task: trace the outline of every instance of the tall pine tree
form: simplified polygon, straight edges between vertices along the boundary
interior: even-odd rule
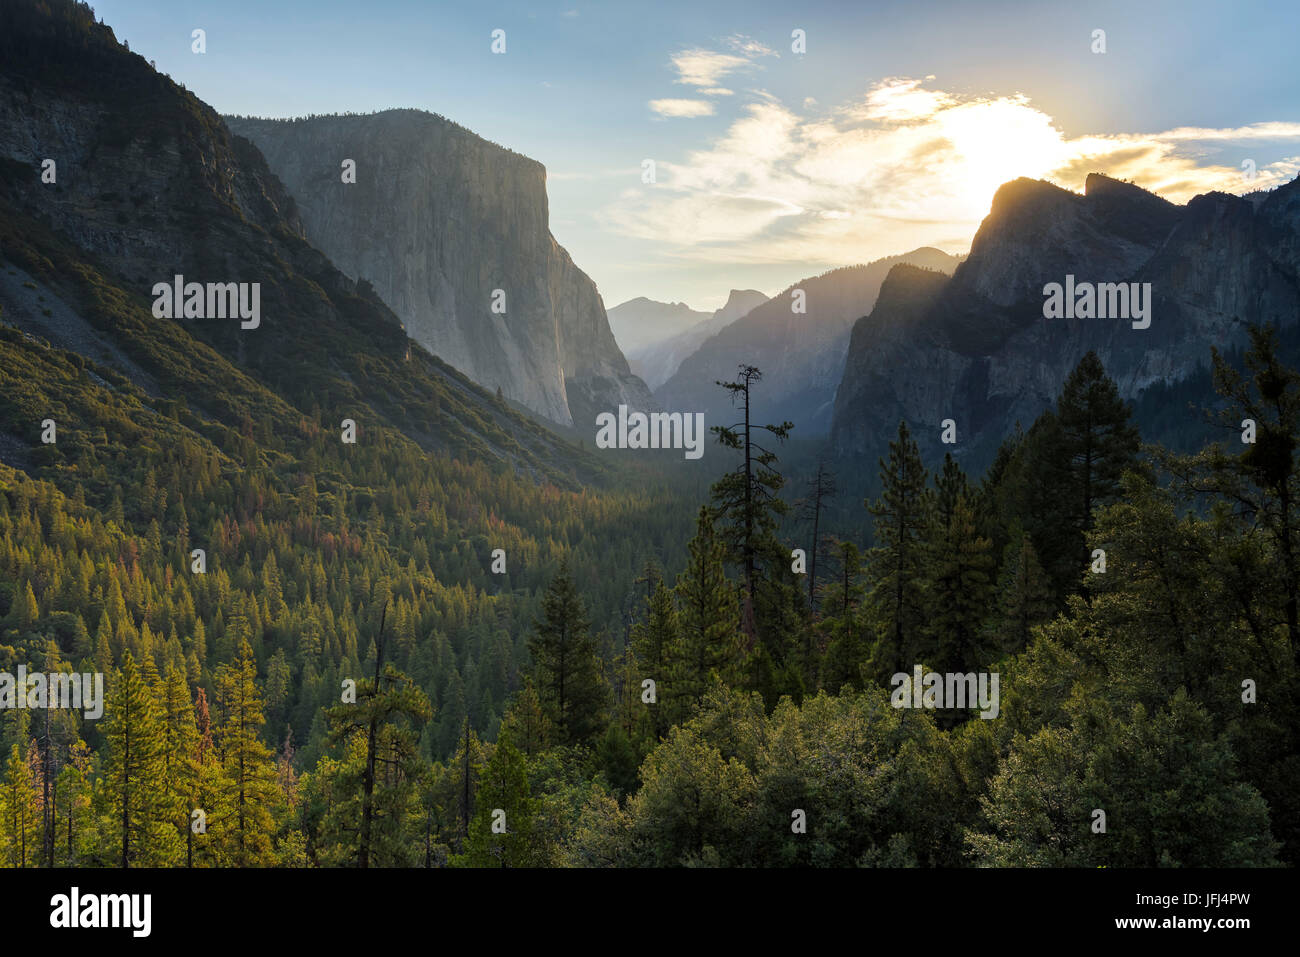
[[[543,598],[542,616],[535,624],[534,635],[528,642],[534,665],[534,679],[547,717],[555,731],[558,744],[576,744],[585,742],[602,729],[608,694],[585,606],[566,563],[562,563],[560,569]]]

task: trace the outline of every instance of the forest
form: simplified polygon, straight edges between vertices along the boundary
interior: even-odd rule
[[[106,674],[104,717],[93,722],[74,710],[0,708],[0,857],[8,867],[1078,866],[1276,866],[1294,864],[1300,821],[1295,699],[1300,636],[1299,373],[1282,362],[1275,332],[1256,328],[1239,363],[1213,352],[1214,411],[1187,410],[1206,436],[1195,453],[1147,445],[1096,354],[1087,355],[1051,409],[1007,439],[985,475],[968,477],[953,457],[923,463],[907,423],[900,423],[869,498],[845,505],[830,459],[796,482],[781,474],[790,423],[717,426],[706,460],[728,462],[702,501],[693,483],[629,466],[587,486],[565,487],[450,455],[428,454],[381,426],[361,446],[343,446],[322,416],[301,421],[290,441],[258,427],[186,429],[183,403],[159,404],[123,383],[105,389],[74,354],[36,348],[14,329],[0,328],[5,418],[36,423],[54,408],[60,441],[34,449],[28,469],[0,468],[0,669]],[[999,675],[1002,701],[992,721],[967,710],[894,708],[890,677],[916,668]],[[726,388],[740,411],[762,387],[761,370],[743,365]],[[838,536],[830,501],[864,514],[868,537]]]

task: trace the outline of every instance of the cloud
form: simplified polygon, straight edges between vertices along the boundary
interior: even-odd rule
[[[1269,122],[1224,129],[1187,127],[1146,133],[1067,135],[1023,94],[968,96],[935,89],[925,80],[894,77],[877,82],[861,96],[833,110],[788,106],[769,94],[755,90],[724,132],[677,162],[659,160],[656,183],[628,189],[600,213],[601,221],[615,233],[658,241],[665,253],[694,260],[739,263],[850,263],[867,261],[926,244],[955,250],[967,247],[1000,184],[1021,176],[1045,179],[1078,191],[1091,171],[1128,179],[1177,203],[1213,189],[1240,193],[1279,186],[1300,172],[1300,159],[1288,145],[1300,141],[1300,123]],[[666,100],[654,104],[692,104],[668,115],[709,115],[713,104],[699,100]],[[1282,159],[1258,163],[1255,179],[1247,181],[1239,164],[1257,152]]]
[[[717,87],[721,79],[728,74],[751,65],[751,61],[745,57],[703,49],[691,49],[678,52],[671,57],[671,61],[679,76],[675,82],[683,84],[705,87]]]
[[[764,56],[780,57],[773,49],[747,35],[738,34],[727,37],[724,41],[730,48],[749,58]]]
[[[954,104],[956,99],[945,92],[924,90],[920,88],[924,81],[904,78],[887,78],[869,91],[860,107],[848,109],[847,115],[868,119],[901,122],[922,120]]]
[[[682,99],[657,99],[649,102],[650,109],[664,117],[698,117],[711,115],[715,112],[713,105],[709,102],[704,100]]]
[[[761,42],[740,33],[726,38],[723,43],[734,52],[729,53],[703,48],[686,49],[672,55],[671,62],[678,75],[676,83],[708,88],[703,92],[719,95],[730,95],[731,91],[721,87],[719,81],[728,74],[755,67],[755,58],[779,55]]]

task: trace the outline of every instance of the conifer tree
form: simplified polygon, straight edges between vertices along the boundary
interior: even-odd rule
[[[867,660],[871,651],[867,638],[868,623],[860,608],[864,592],[861,576],[861,559],[857,546],[848,540],[836,544],[839,572],[835,580],[826,585],[822,606],[824,617],[819,627],[828,644],[822,660],[821,686],[837,694],[847,683],[859,689],[863,686],[862,666]]]
[[[188,846],[191,834],[191,813],[195,808],[194,801],[198,772],[195,756],[199,738],[193,707],[185,677],[178,668],[172,666],[167,677],[154,687],[154,696],[162,727],[162,776],[158,783],[160,810],[164,818],[173,824]]]
[[[1005,551],[996,591],[998,598],[998,612],[996,616],[996,633],[993,638],[994,645],[1004,651],[1018,652],[1027,646],[1032,628],[1049,620],[1054,612],[1054,603],[1050,582],[1039,562],[1029,535],[1017,526]]]
[[[16,743],[11,748],[3,777],[0,781],[0,850],[6,867],[25,867],[35,865],[39,854],[40,816],[39,794],[36,788],[34,776],[23,752]]]
[[[1276,329],[1250,326],[1244,373],[1235,368],[1216,348],[1212,350],[1214,388],[1228,403],[1216,416],[1228,437],[1227,446],[1211,445],[1195,456],[1162,455],[1161,461],[1187,491],[1200,499],[1225,499],[1264,529],[1278,559],[1269,580],[1271,592],[1277,597],[1295,665],[1300,668],[1300,474],[1295,449],[1300,438],[1300,374],[1281,363]]]
[[[1092,527],[1094,509],[1114,501],[1120,496],[1120,480],[1124,472],[1135,464],[1140,438],[1136,428],[1130,424],[1130,409],[1120,397],[1115,382],[1107,376],[1097,353],[1090,351],[1068,377],[1057,403],[1057,418],[1060,424],[1063,458],[1075,508],[1074,526],[1083,534]]]
[[[921,632],[926,618],[922,583],[924,571],[924,540],[932,504],[927,484],[928,478],[917,447],[904,421],[900,421],[897,438],[890,443],[888,459],[879,462],[882,487],[880,498],[867,506],[875,521],[875,545],[869,557],[872,582],[870,600],[877,611],[882,629],[874,662],[876,677],[883,681],[890,674],[910,670],[908,660],[920,650]]]
[[[742,639],[737,595],[724,571],[724,547],[717,535],[708,508],[701,507],[697,517],[696,534],[689,544],[689,555],[686,566],[678,578],[675,589],[678,608],[678,639],[670,655],[670,680],[666,696],[672,722],[680,722],[701,704],[709,687],[717,679],[728,685],[738,684],[741,676]]]
[[[808,494],[804,504],[804,516],[812,520],[812,531],[808,556],[809,561],[808,576],[808,604],[810,611],[815,613],[817,609],[818,578],[817,567],[822,548],[821,519],[828,501],[838,493],[834,473],[824,460],[820,460],[808,487]]]
[[[513,697],[502,718],[502,728],[509,728],[512,738],[526,755],[531,757],[544,750],[553,733],[538,696],[532,677],[524,678],[523,686]]]
[[[558,744],[577,744],[587,741],[602,727],[608,695],[584,603],[566,564],[562,563],[560,569],[543,598],[542,617],[534,624],[534,634],[528,645],[534,661],[534,678],[548,719],[554,727]]]
[[[718,536],[726,548],[729,559],[740,567],[742,578],[742,628],[751,643],[760,637],[756,591],[762,586],[761,578],[784,566],[781,547],[775,537],[777,522],[788,510],[779,494],[785,479],[776,468],[777,458],[775,451],[758,442],[755,436],[765,432],[780,443],[787,438],[794,423],[758,425],[752,421],[753,387],[763,376],[757,367],[741,364],[736,381],[716,383],[729,392],[742,411],[742,420],[729,426],[715,426],[710,429],[724,448],[742,452],[742,462],[714,483],[710,493],[719,527]],[[784,658],[784,649],[768,647],[777,659]]]
[[[514,745],[509,731],[505,730],[499,737],[485,765],[479,770],[475,812],[470,824],[465,854],[454,863],[472,867],[525,867],[545,863],[535,838],[535,803],[531,795],[526,757]]]
[[[989,539],[978,534],[974,512],[962,482],[949,508],[945,487],[940,483],[929,540],[928,570],[931,648],[939,669],[946,672],[964,672],[983,665],[981,641],[994,562]]]
[[[351,760],[345,762],[340,784],[360,797],[351,808],[357,815],[357,865],[367,869],[372,862],[392,865],[405,863],[404,819],[419,779],[418,736],[412,723],[428,721],[433,714],[427,696],[405,675],[383,660],[387,644],[384,633],[385,610],[380,613],[373,678],[358,683],[355,702],[343,702],[328,711],[332,743],[357,743]],[[349,769],[352,773],[350,788],[347,782]],[[376,593],[386,593],[387,589],[375,588]]]
[[[660,578],[654,584],[648,605],[646,621],[633,627],[632,648],[640,680],[634,674],[625,691],[633,701],[632,707],[638,712],[645,710],[640,704],[641,680],[648,678],[656,681],[657,703],[650,708],[651,725],[656,739],[665,733],[668,725],[667,718],[671,711],[667,697],[673,690],[668,679],[671,659],[679,641],[678,616],[672,592]]]
[[[1094,352],[1089,352],[1070,374],[1057,401],[1055,411],[1044,413],[1029,431],[1014,471],[1019,491],[1018,517],[1030,534],[1044,568],[1052,578],[1057,595],[1061,597],[1079,591],[1088,559],[1085,537],[1093,525],[1095,509],[1118,499],[1123,471],[1136,466],[1140,435],[1129,422],[1130,410]]]
[[[216,748],[221,757],[222,777],[216,826],[211,827],[224,862],[236,866],[265,866],[274,862],[271,837],[274,831],[272,809],[276,807],[278,794],[274,763],[269,749],[260,738],[258,730],[264,723],[262,697],[256,682],[257,667],[251,644],[245,639],[240,643],[235,660],[221,667],[216,676],[218,709],[222,719],[215,732]]]
[[[105,736],[109,753],[105,778],[109,797],[110,825],[116,823],[117,863],[123,868],[138,864],[155,864],[157,847],[152,841],[161,813],[158,783],[163,774],[163,730],[152,695],[131,653],[126,651],[122,665],[115,674],[105,707]]]

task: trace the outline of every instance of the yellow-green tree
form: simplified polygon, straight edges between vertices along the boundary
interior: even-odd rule
[[[259,737],[258,730],[264,723],[262,697],[256,682],[257,666],[250,643],[246,639],[241,642],[236,659],[217,671],[217,702],[220,719],[215,736],[222,772],[216,797],[217,807],[207,817],[220,863],[235,866],[264,866],[274,863],[273,837],[275,829],[273,810],[279,803],[275,764],[270,751]]]

